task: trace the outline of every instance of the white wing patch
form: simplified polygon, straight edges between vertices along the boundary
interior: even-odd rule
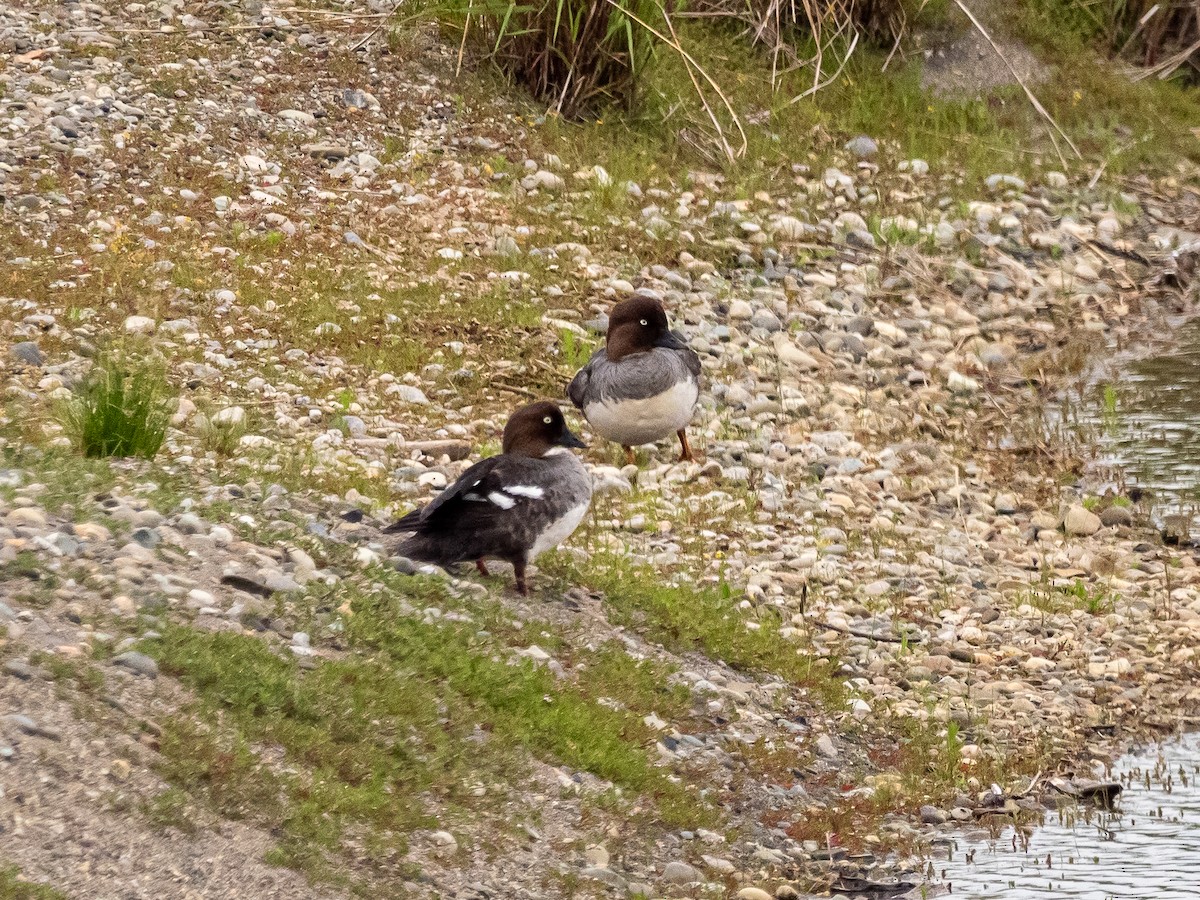
[[[506,510],[510,509],[515,505],[516,501],[501,491],[494,491],[487,494],[487,499],[501,509]]]
[[[540,487],[531,485],[515,485],[511,486],[507,486],[503,489],[505,493],[515,496],[524,497],[531,499],[541,499],[544,495],[544,489]]]

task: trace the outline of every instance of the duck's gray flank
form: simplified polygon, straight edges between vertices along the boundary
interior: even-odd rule
[[[701,372],[701,361],[694,351],[684,345],[683,351],[662,347],[654,347],[647,351],[626,357],[633,365],[621,368],[609,362],[605,347],[597,350],[583,369],[578,372],[568,387],[568,397],[577,408],[584,409],[585,403],[646,399],[664,393],[681,381],[698,379]],[[682,338],[672,333],[683,345]]]

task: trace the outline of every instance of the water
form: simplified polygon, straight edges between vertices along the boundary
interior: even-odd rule
[[[1065,396],[1060,407],[1050,412],[1051,427],[1062,426],[1090,456],[1089,472],[1100,490],[1145,496],[1139,503],[1160,528],[1200,540],[1200,323],[1198,319],[1174,329],[1170,334],[1125,352],[1112,351],[1095,364],[1076,389]]]
[[[957,834],[948,858],[933,859],[937,880],[950,887],[950,895],[978,900],[1048,900],[1196,900],[1200,895],[1200,735],[1193,734],[1122,757],[1115,765],[1110,777],[1126,785],[1112,813],[1068,805],[1063,811],[1047,813],[1045,825],[1020,830],[1008,825],[993,836],[977,831]]]

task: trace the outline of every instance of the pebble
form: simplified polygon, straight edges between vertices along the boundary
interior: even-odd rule
[[[661,878],[665,882],[671,884],[688,884],[704,881],[703,876],[696,868],[687,863],[679,861],[671,861],[664,867]]]
[[[23,341],[14,344],[9,351],[12,359],[21,364],[37,367],[43,366],[46,358],[36,343],[31,341]]]
[[[878,145],[872,138],[865,136],[858,136],[845,144],[844,149],[848,152],[860,158],[869,158],[875,156],[878,151]]]
[[[135,335],[152,333],[155,330],[156,324],[154,319],[144,316],[133,315],[126,318],[124,325],[124,329],[126,333]]]
[[[113,664],[130,670],[136,673],[152,678],[157,678],[159,667],[155,660],[148,656],[137,651],[128,651],[113,658]]]

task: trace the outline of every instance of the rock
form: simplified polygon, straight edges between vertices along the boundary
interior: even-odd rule
[[[1006,174],[994,174],[987,177],[985,181],[985,185],[989,191],[996,192],[1007,189],[1019,191],[1024,191],[1026,187],[1025,182],[1017,176]]]
[[[1133,525],[1133,516],[1132,512],[1128,507],[1122,506],[1111,506],[1100,512],[1100,520],[1102,525],[1108,527],[1120,526],[1121,527],[1128,527]]]
[[[154,659],[142,653],[135,651],[128,651],[113,658],[113,664],[126,668],[138,674],[144,675],[150,678],[156,678],[159,670],[158,665]]]
[[[774,900],[773,896],[763,889],[756,887],[747,887],[738,891],[736,895],[737,900]]]
[[[980,386],[978,381],[956,371],[950,371],[947,377],[947,385],[952,392],[964,394],[969,394],[977,392]]]
[[[808,234],[810,229],[800,220],[791,216],[782,216],[773,222],[773,234],[785,240],[803,240]]]
[[[869,231],[865,229],[854,229],[847,232],[845,236],[846,243],[850,246],[862,249],[874,249],[876,246],[876,241],[874,235]]]
[[[868,136],[857,136],[844,145],[844,149],[848,152],[860,158],[870,158],[877,154],[878,150],[877,142]]]
[[[232,430],[245,424],[246,418],[246,412],[244,408],[240,406],[231,406],[223,409],[214,414],[210,420],[211,424],[219,428],[228,429]]]
[[[607,868],[610,860],[610,854],[603,846],[595,845],[591,845],[585,850],[584,857],[586,862],[591,866],[601,868]]]
[[[406,384],[398,383],[390,386],[385,393],[396,396],[408,403],[416,405],[429,405],[430,401],[422,390],[414,386]]]
[[[728,310],[728,317],[733,320],[738,321],[743,321],[751,319],[754,314],[754,311],[750,304],[744,300],[736,299],[730,303]]]
[[[497,255],[510,257],[519,255],[522,252],[520,246],[512,236],[505,234],[497,238],[495,244],[495,251]]]
[[[825,759],[834,760],[838,759],[840,755],[829,734],[821,734],[816,741],[816,748],[819,755]]]
[[[47,726],[42,726],[29,716],[18,713],[0,716],[0,722],[30,736],[39,737],[54,741],[59,741],[63,738],[60,730]]]
[[[16,659],[10,659],[5,662],[3,668],[5,673],[23,680],[30,680],[35,677],[37,671],[24,660]]]
[[[13,345],[10,351],[10,355],[13,360],[21,364],[40,368],[45,362],[45,357],[36,343],[31,341],[23,341]]]
[[[943,824],[948,820],[948,815],[943,811],[932,805],[925,805],[921,807],[919,812],[921,820],[924,824],[938,825]]]
[[[591,866],[583,868],[580,873],[582,877],[600,882],[620,891],[625,891],[627,887],[627,880],[618,873],[606,867],[600,866]]]
[[[1063,527],[1067,534],[1077,536],[1090,536],[1099,531],[1102,526],[1101,518],[1080,505],[1073,505],[1068,510],[1063,522]]]
[[[687,863],[679,861],[673,861],[666,864],[661,877],[664,882],[672,884],[688,884],[703,881],[703,876],[696,868]]]
[[[779,332],[782,328],[782,324],[776,314],[772,311],[768,309],[760,309],[753,314],[750,321],[751,327],[761,328],[769,332]]]
[[[42,528],[47,525],[47,520],[44,512],[36,507],[17,507],[9,512],[5,517],[5,522],[12,527]]]
[[[126,318],[124,324],[124,329],[127,334],[148,334],[154,332],[156,323],[154,319],[144,316],[133,315]]]
[[[550,192],[557,192],[565,188],[566,184],[565,180],[555,173],[544,170],[540,170],[522,179],[521,186],[526,190],[540,190]]]
[[[1017,498],[1012,494],[1004,493],[996,496],[994,503],[994,507],[997,514],[1004,515],[1011,515],[1017,512],[1018,508],[1018,503]]]
[[[131,535],[131,539],[146,549],[153,549],[161,543],[161,537],[157,530],[153,528],[142,527],[134,530]]]
[[[333,161],[344,159],[350,155],[350,149],[343,145],[320,143],[308,144],[302,146],[302,151],[313,157],[326,159]]]

